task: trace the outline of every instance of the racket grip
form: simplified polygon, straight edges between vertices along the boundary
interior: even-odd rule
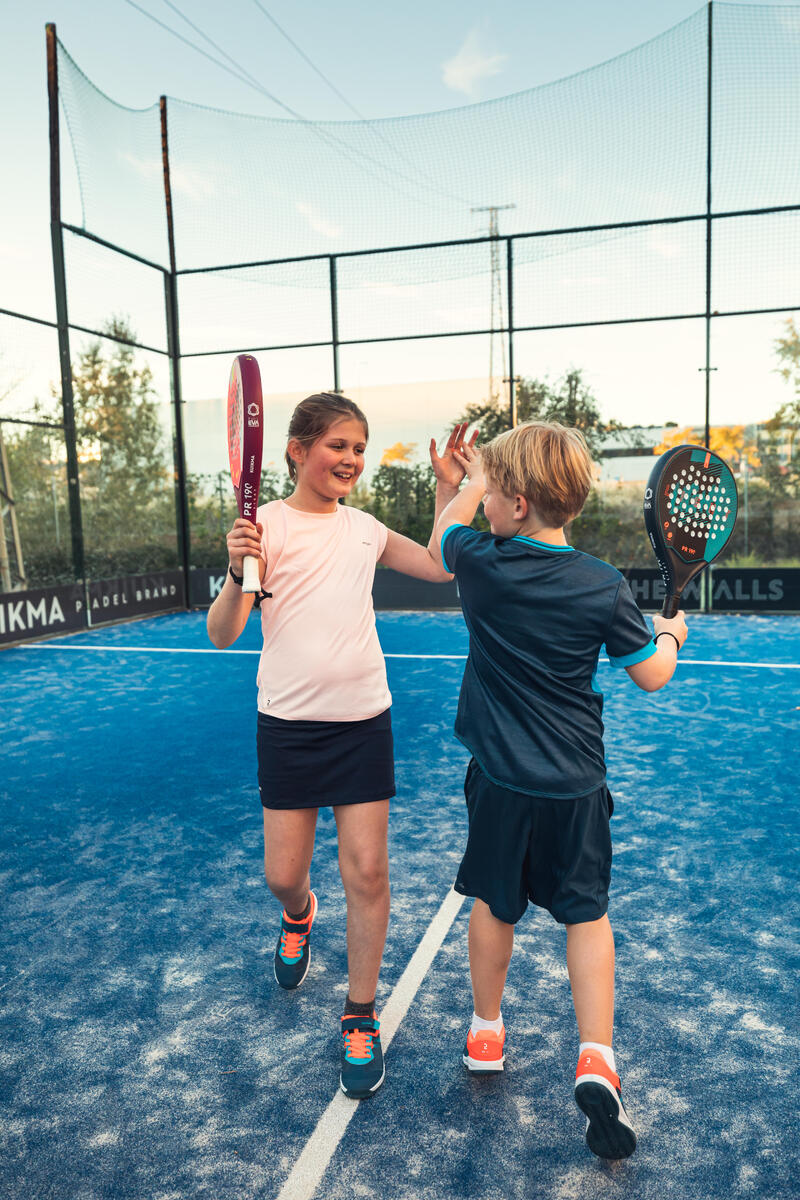
[[[243,578],[242,591],[245,593],[257,593],[261,591],[261,584],[259,574],[259,561],[257,557],[248,556],[243,559]]]
[[[680,606],[681,595],[679,593],[666,596],[661,612],[662,617],[671,618],[676,616]]]

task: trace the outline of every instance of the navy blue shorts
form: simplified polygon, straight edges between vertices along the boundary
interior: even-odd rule
[[[469,821],[468,843],[454,886],[457,892],[482,899],[499,920],[514,925],[524,913],[529,901],[548,910],[561,924],[575,924],[597,920],[607,912],[612,853],[609,823],[614,803],[606,787],[575,799],[537,797],[503,788],[487,778],[473,758],[469,765],[464,785]]]
[[[367,720],[341,722],[284,720],[259,712],[257,731],[258,774],[261,803],[267,809],[291,809],[325,807],[385,800],[395,795],[394,762],[391,711],[387,710]]]

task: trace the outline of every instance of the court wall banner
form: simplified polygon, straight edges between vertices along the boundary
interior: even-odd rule
[[[638,607],[643,611],[660,611],[665,598],[665,588],[659,569],[655,568],[639,568],[621,569],[629,583],[633,597]],[[700,579],[696,578],[690,582],[682,594],[681,607],[686,611],[700,610],[701,602]]]
[[[86,628],[86,611],[83,586],[78,583],[63,586],[0,594],[0,645],[26,641],[39,637],[56,635]]]
[[[800,612],[800,568],[734,568],[712,567],[707,574],[711,580],[713,596],[712,609],[718,612],[759,612],[763,613]],[[459,608],[458,590],[455,581],[439,584],[413,578],[389,569],[378,568],[373,588],[373,600],[376,610],[429,610]],[[656,612],[662,608],[665,592],[659,570],[655,567],[622,569],[630,585],[636,603],[643,611]],[[192,568],[190,572],[190,606],[198,608],[208,608],[225,584],[225,568]],[[701,606],[701,583],[699,578],[692,581],[683,594],[682,606],[687,611],[698,611]]]
[[[714,612],[757,612],[761,613],[784,612],[800,612],[800,568],[761,567],[757,568],[734,568],[716,567],[711,569],[712,579],[712,606]]]
[[[88,625],[94,626],[138,616],[184,608],[184,587],[182,571],[172,570],[133,576],[89,582],[87,586],[88,598]]]
[[[208,608],[221,591],[225,581],[227,568],[223,566],[219,568],[190,568],[189,577],[189,605],[194,608]]]
[[[736,613],[751,612],[765,613],[800,612],[800,568],[768,567],[751,568],[725,567],[711,567],[706,575],[711,582],[711,611]],[[628,580],[636,603],[644,611],[660,611],[665,595],[664,585],[658,569],[632,568],[623,572]],[[700,606],[701,576],[692,581],[684,592],[681,605],[687,611],[697,611]]]

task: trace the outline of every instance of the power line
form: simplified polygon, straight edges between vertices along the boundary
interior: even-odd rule
[[[325,142],[364,169],[363,163],[358,163],[357,159],[362,159],[393,177],[393,181],[401,179],[415,187],[444,196],[449,199],[459,199],[435,187],[410,177],[363,151],[349,146],[333,133],[322,128],[319,123],[305,117],[279,99],[241,68],[233,69],[213,56],[132,0],[124,0],[129,5],[170,34],[234,77],[257,90],[313,132]],[[419,202],[420,196],[411,197]]]
[[[232,63],[236,71],[260,91],[265,91],[261,83],[210,37],[184,14],[172,0],[163,0],[164,3],[230,63]],[[282,103],[267,93],[277,103]],[[288,107],[286,111],[293,112]]]
[[[362,120],[368,120],[343,94],[326,76],[269,12],[259,0],[253,0],[254,4],[303,59],[349,109]]]
[[[375,137],[388,146],[392,153],[414,168],[415,164],[407,155],[398,150],[389,140],[372,120],[364,116],[316,65],[297,43],[283,28],[259,0],[252,0],[256,6],[300,56],[337,96],[366,126]],[[434,186],[434,190],[440,194],[461,204],[467,203],[465,198],[444,191]],[[171,0],[164,1],[171,4]]]
[[[213,63],[242,82],[255,87],[280,107],[295,117],[300,116],[270,93],[261,85],[254,83],[238,70],[234,70],[208,53],[200,47],[142,7],[133,0],[124,0],[128,4],[150,20]]]

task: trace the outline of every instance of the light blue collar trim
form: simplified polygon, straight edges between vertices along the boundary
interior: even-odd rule
[[[571,552],[575,549],[568,545],[560,546],[547,543],[521,535],[514,535],[510,540],[518,541],[524,543],[529,544],[537,548],[557,553],[562,552]]]

